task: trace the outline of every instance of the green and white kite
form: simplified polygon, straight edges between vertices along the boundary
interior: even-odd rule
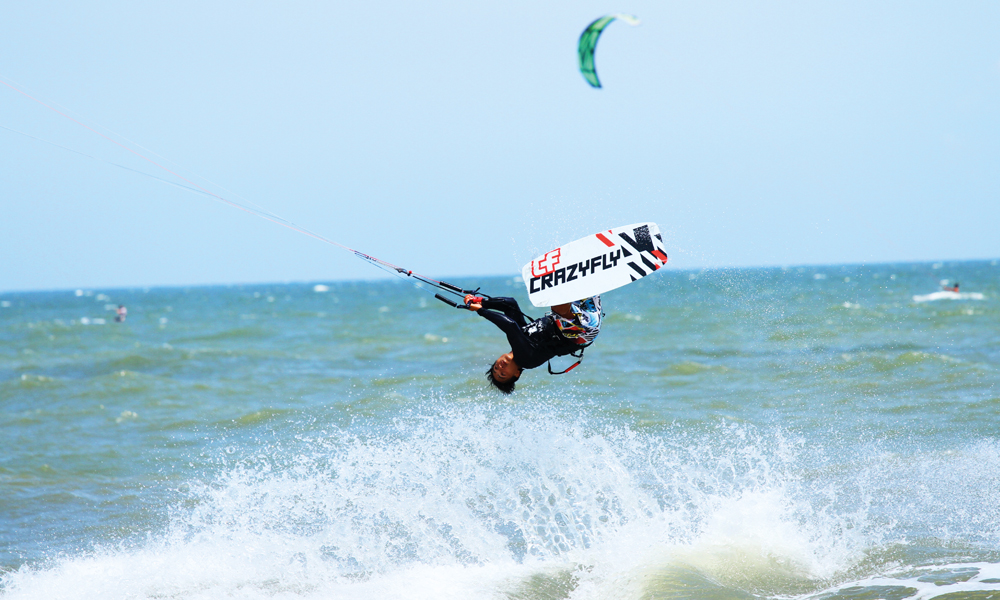
[[[594,54],[599,37],[605,28],[616,19],[621,20],[633,26],[637,25],[641,22],[634,16],[623,14],[615,14],[601,17],[590,24],[581,34],[578,47],[579,67],[583,76],[593,88],[598,88],[602,87],[597,75],[594,59]]]

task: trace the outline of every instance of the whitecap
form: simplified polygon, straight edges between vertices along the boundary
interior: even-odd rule
[[[116,423],[121,423],[127,420],[136,419],[138,418],[138,414],[130,410],[126,410],[121,413],[119,417],[116,418]]]
[[[211,482],[187,482],[190,497],[173,511],[164,530],[135,543],[62,556],[0,575],[6,598],[182,598],[309,599],[368,598],[459,599],[549,597],[582,599],[677,596],[678,583],[693,591],[688,597],[716,596],[747,597],[748,586],[759,590],[755,597],[810,598],[795,592],[863,569],[892,585],[918,585],[928,599],[941,586],[916,574],[897,574],[897,561],[888,573],[868,557],[901,535],[894,521],[915,515],[935,519],[938,498],[959,498],[965,515],[985,514],[971,525],[990,523],[998,455],[995,443],[909,462],[862,452],[866,468],[856,479],[811,481],[804,473],[839,465],[812,454],[810,442],[757,432],[754,428],[722,424],[702,435],[676,429],[664,440],[637,432],[564,419],[534,405],[529,416],[483,412],[476,402],[467,410],[397,419],[385,435],[356,436],[345,430],[328,431],[274,456],[238,459],[243,447],[226,446],[226,462],[237,461]],[[980,570],[974,579],[953,584],[948,591],[988,590],[1000,567],[987,563],[965,563],[923,569]],[[897,498],[866,498],[884,489],[886,475],[904,473],[888,485],[913,485]],[[140,415],[124,410],[115,421],[137,420]],[[883,512],[869,517],[872,505]]]
[[[925,302],[943,300],[985,300],[984,294],[976,292],[961,292],[939,291],[930,294],[920,295],[914,295],[912,298],[914,302]]]

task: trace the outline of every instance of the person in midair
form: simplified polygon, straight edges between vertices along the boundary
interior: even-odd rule
[[[464,297],[468,308],[493,323],[506,334],[511,350],[498,358],[486,372],[486,379],[503,394],[511,394],[523,370],[537,368],[554,357],[574,353],[590,345],[599,334],[603,315],[600,295],[570,303],[553,306],[550,313],[535,321],[528,323],[514,298],[502,297],[483,299],[470,294]]]

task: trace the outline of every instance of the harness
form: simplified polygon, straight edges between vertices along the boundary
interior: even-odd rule
[[[540,340],[543,347],[557,356],[564,356],[568,355],[579,359],[569,367],[561,371],[553,371],[551,365],[551,359],[547,363],[548,372],[552,375],[558,375],[567,373],[581,364],[584,351],[592,342],[583,345],[570,342],[560,333],[555,323],[555,317],[547,315],[537,320],[521,312],[523,316],[531,322],[525,329],[526,333],[534,333]]]

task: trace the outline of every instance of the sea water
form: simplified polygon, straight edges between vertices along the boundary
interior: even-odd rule
[[[0,293],[0,597],[14,599],[375,599],[651,599],[805,599],[1000,598],[1000,265],[984,262],[686,271],[671,268],[605,296],[603,332],[575,371],[558,376],[526,371],[510,398],[488,390],[483,373],[506,346],[500,331],[477,315],[449,307],[403,281]],[[523,283],[508,277],[455,281],[495,295],[513,295],[526,307]],[[963,294],[938,294],[941,279],[960,280]],[[126,322],[113,322],[118,303],[129,308]]]

